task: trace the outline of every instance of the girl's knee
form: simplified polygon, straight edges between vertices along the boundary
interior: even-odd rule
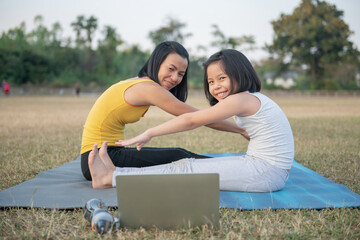
[[[192,168],[191,166],[193,159],[191,158],[185,158],[177,161],[171,162],[173,163],[168,164],[166,171],[170,173],[190,173],[192,172]]]

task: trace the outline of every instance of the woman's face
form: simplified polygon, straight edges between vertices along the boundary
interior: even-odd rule
[[[180,84],[186,71],[188,66],[188,62],[186,58],[184,58],[176,53],[170,53],[162,63],[160,66],[159,70],[158,75],[159,84],[163,87],[168,90],[170,90],[179,84]]]
[[[219,101],[223,100],[224,99],[231,94],[231,81],[229,77],[225,72],[221,62],[217,61],[218,62],[211,63],[207,68],[207,75],[208,79],[207,79],[209,87],[209,91],[212,96]]]

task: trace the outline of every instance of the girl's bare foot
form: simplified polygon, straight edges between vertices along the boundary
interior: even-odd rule
[[[95,144],[92,150],[89,155],[88,160],[89,167],[92,178],[92,184],[93,188],[101,189],[104,188],[111,188],[112,186],[112,181],[113,171],[112,171],[105,166],[103,162],[100,158],[99,153],[97,148],[97,144]]]
[[[107,143],[105,140],[102,145],[99,151],[99,154],[100,158],[105,166],[108,170],[115,171],[116,169],[116,168],[109,156],[107,150]]]

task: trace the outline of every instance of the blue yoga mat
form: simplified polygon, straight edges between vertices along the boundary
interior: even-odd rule
[[[284,188],[279,191],[271,193],[256,193],[220,191],[220,206],[225,208],[254,209],[262,209],[266,208],[277,209],[317,209],[330,208],[353,207],[360,207],[360,195],[355,193],[348,189],[345,185],[337,184],[332,181],[294,161],[291,169],[289,178]],[[235,155],[239,155],[241,154],[227,153],[220,153],[218,154],[208,154],[209,156],[216,157],[222,157]]]
[[[289,178],[285,186],[281,191],[270,193],[256,193],[240,192],[220,191],[220,206],[226,208],[236,208],[245,210],[270,208],[273,209],[313,209],[351,207],[360,207],[360,195],[353,192],[343,185],[337,184],[315,172],[294,161]],[[40,173],[34,178],[13,187],[4,190],[0,192],[0,207],[26,207],[68,209],[79,208],[83,207],[88,200],[94,198],[99,198],[106,202],[109,207],[117,207],[116,189],[93,189],[90,182],[85,180],[82,175],[80,167],[80,157],[75,160],[64,164],[58,168],[48,170]],[[218,157],[241,155],[241,153],[221,153],[217,154],[208,154],[209,156]]]

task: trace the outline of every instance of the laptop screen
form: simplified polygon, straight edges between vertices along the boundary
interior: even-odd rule
[[[172,229],[180,227],[188,227],[199,226],[205,224],[218,228],[219,224],[219,175],[215,173],[213,174],[175,174],[153,175],[124,175],[116,177],[116,184],[118,203],[118,208],[121,227],[132,228],[140,228],[138,227],[150,228],[155,226],[164,229]]]

